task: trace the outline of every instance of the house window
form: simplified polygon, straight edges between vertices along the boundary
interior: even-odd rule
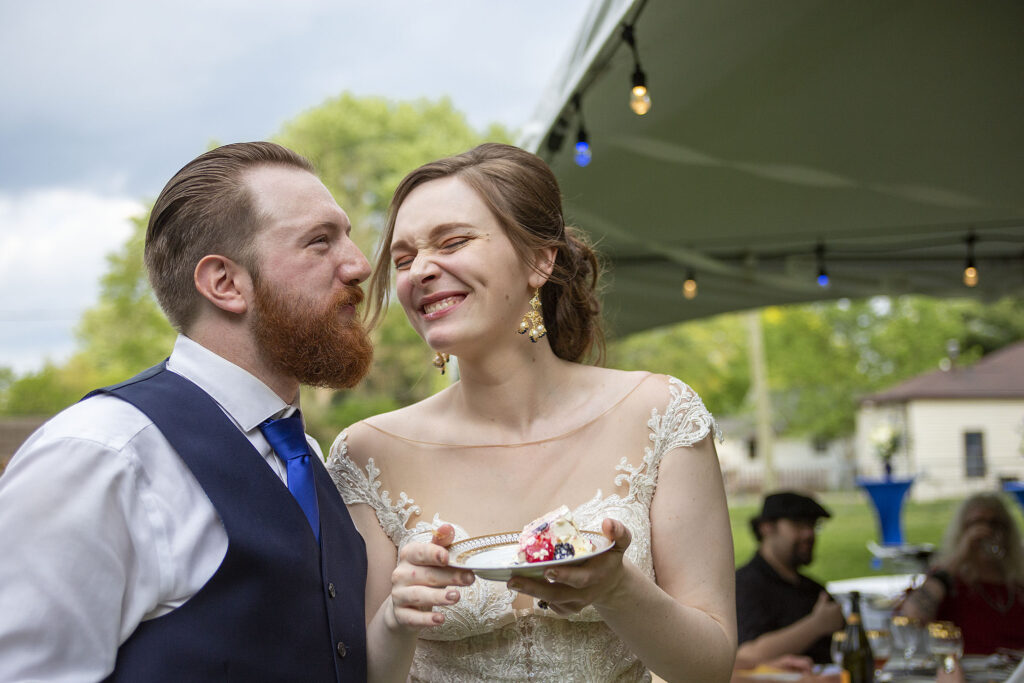
[[[983,436],[982,432],[964,432],[965,460],[965,473],[966,477],[971,478],[984,477],[986,473],[986,467],[984,455]]]

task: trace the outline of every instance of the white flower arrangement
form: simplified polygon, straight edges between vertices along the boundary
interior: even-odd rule
[[[882,460],[884,464],[888,466],[892,457],[901,445],[902,441],[902,431],[890,422],[881,422],[871,431],[869,439],[877,454]]]

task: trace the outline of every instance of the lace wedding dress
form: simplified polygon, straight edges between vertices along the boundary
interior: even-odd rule
[[[460,602],[444,609],[446,621],[439,627],[421,632],[410,676],[411,681],[648,681],[652,678],[644,665],[602,621],[597,610],[591,606],[565,619],[538,607],[513,609],[515,594],[507,589],[504,582],[480,580],[463,589]],[[697,394],[676,378],[668,378],[669,402],[662,412],[652,407],[647,424],[650,445],[644,447],[641,463],[632,466],[624,455],[608,478],[628,493],[603,496],[601,490],[571,513],[579,528],[598,529],[604,517],[619,519],[632,531],[632,541],[625,555],[653,581],[654,577],[649,512],[663,456],[673,449],[699,443],[712,429],[720,439],[717,425]],[[421,512],[404,490],[395,501],[381,486],[379,469],[371,457],[363,471],[348,455],[347,432],[342,432],[332,447],[327,465],[346,503],[371,505],[383,529],[398,549],[413,540],[426,540],[434,529],[447,522],[455,528],[457,541],[469,536],[459,523],[434,516],[430,522],[420,520],[410,527],[410,520]]]

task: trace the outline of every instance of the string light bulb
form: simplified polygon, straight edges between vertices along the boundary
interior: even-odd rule
[[[574,159],[576,164],[581,167],[585,167],[591,162],[592,154],[587,133],[584,125],[580,97],[577,93],[573,99],[579,120],[579,124],[574,151]]]
[[[688,300],[694,299],[697,295],[698,291],[698,287],[694,271],[691,269],[687,271],[686,278],[683,284],[682,291],[683,296]]]
[[[976,238],[972,230],[968,235],[966,239],[966,258],[965,267],[963,273],[963,284],[968,287],[975,287],[978,283],[978,271],[975,263],[974,254],[974,245]]]
[[[646,84],[646,75],[638,65],[633,73],[630,97],[630,107],[637,115],[642,116],[650,110],[651,106],[651,99]]]
[[[574,156],[575,163],[581,167],[586,167],[592,159],[592,155],[586,131],[582,124],[579,128],[575,145]]]
[[[630,46],[633,55],[634,63],[629,100],[629,106],[635,114],[642,116],[649,112],[652,104],[647,85],[646,75],[641,66],[636,45],[634,29],[632,24],[623,25],[622,39]]]
[[[825,248],[823,244],[818,244],[815,251],[817,264],[817,274],[816,281],[819,286],[823,288],[827,288],[831,282],[825,266]]]

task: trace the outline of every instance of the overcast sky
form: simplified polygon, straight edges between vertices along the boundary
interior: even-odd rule
[[[526,124],[574,38],[591,0],[439,0],[434,2],[327,0],[96,0],[41,0],[33,2],[0,1],[0,190],[0,364],[21,373],[40,367],[46,358],[60,362],[73,350],[73,328],[83,310],[95,302],[106,255],[120,247],[130,230],[128,218],[143,211],[142,200],[153,199],[172,174],[214,140],[225,142],[270,138],[284,121],[342,91],[400,99],[449,97],[478,130],[497,120],[515,130]]]

